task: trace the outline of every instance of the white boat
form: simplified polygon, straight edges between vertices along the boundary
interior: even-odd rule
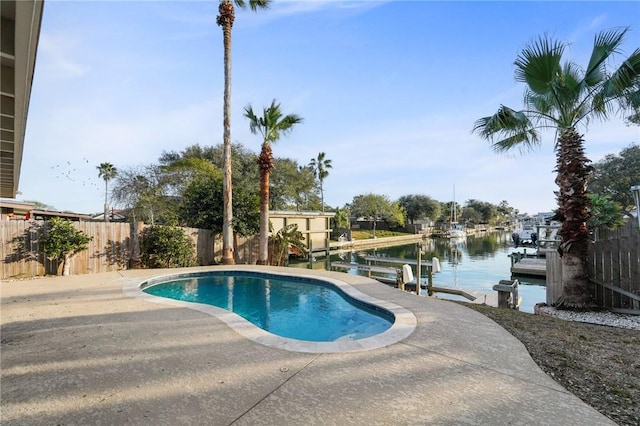
[[[464,239],[466,236],[466,232],[462,229],[453,228],[449,230],[449,237],[452,239]]]
[[[516,247],[522,245],[533,245],[535,246],[538,239],[537,231],[537,227],[538,223],[534,218],[525,218],[523,222],[519,228],[515,229],[512,235],[512,239]]]
[[[457,239],[466,238],[466,232],[463,226],[457,222],[456,213],[455,189],[455,184],[454,186],[453,200],[451,208],[451,220],[450,227],[448,233],[449,237],[453,239]]]

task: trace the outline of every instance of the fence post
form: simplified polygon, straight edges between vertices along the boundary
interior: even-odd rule
[[[129,260],[129,269],[139,269],[141,266],[140,239],[141,232],[144,228],[144,222],[138,221],[131,224],[131,257]]]
[[[546,254],[546,304],[551,306],[563,294],[562,275],[562,264],[560,254],[556,251],[551,251]]]

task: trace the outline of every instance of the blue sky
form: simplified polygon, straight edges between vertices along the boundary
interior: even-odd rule
[[[257,14],[237,9],[233,31],[232,140],[258,153],[261,139],[251,133],[242,112],[247,103],[259,110],[276,98],[285,113],[295,112],[305,121],[273,146],[275,156],[293,158],[303,165],[323,150],[334,165],[325,181],[325,202],[335,208],[349,202],[357,195],[368,193],[384,194],[393,200],[407,194],[424,194],[442,202],[451,200],[455,184],[456,202],[475,199],[496,204],[505,199],[518,210],[532,214],[554,209],[554,134],[546,135],[540,148],[529,154],[495,154],[488,143],[470,132],[476,119],[494,113],[501,103],[519,110],[524,87],[514,80],[514,60],[528,42],[546,32],[570,45],[565,58],[586,65],[596,32],[617,27],[631,27],[622,54],[614,59],[614,66],[640,45],[640,2],[502,2],[354,1],[323,0],[319,1],[274,1],[271,9]],[[46,1],[30,105],[18,200],[37,200],[59,209],[85,213],[101,212],[104,200],[104,184],[95,166],[107,161],[122,169],[155,163],[163,151],[179,151],[193,144],[216,145],[222,142],[223,72],[222,32],[216,23],[218,1]],[[614,119],[604,124],[592,122],[585,135],[586,155],[595,162],[640,140],[640,129]]]

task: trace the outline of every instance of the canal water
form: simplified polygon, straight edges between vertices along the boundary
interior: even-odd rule
[[[422,244],[422,261],[430,261],[434,256],[440,260],[441,271],[433,275],[433,286],[467,289],[494,293],[493,286],[501,280],[512,278],[510,270],[511,262],[509,255],[516,251],[523,252],[524,248],[514,248],[510,232],[495,232],[476,236],[468,236],[464,239],[457,240],[441,239],[428,239]],[[416,260],[419,248],[416,243],[411,244],[352,252],[341,252],[330,255],[330,261],[366,264],[365,256],[372,255]],[[520,310],[532,314],[535,304],[546,301],[545,278],[518,276],[519,284],[519,293],[523,300]],[[314,269],[328,269],[328,260],[320,256],[313,264]],[[455,300],[467,300],[462,297],[438,292],[437,297]],[[290,266],[306,268],[311,267],[308,261],[291,262]],[[355,269],[341,270],[348,273],[366,275],[366,272]],[[422,272],[422,283],[426,282],[425,272]],[[392,275],[385,275],[389,278],[396,278]],[[412,268],[415,276],[415,264]],[[400,265],[384,265],[397,267]],[[534,251],[529,247],[528,252]]]

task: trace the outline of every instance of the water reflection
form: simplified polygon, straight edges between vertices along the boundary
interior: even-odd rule
[[[513,247],[509,232],[494,232],[478,236],[471,235],[461,240],[439,239],[428,239],[424,242],[422,259],[430,259],[435,256],[440,260],[442,271],[434,275],[433,282],[436,286],[461,288],[489,292],[493,292],[493,286],[502,280],[511,278],[510,268],[511,264],[509,256],[512,252],[523,249]],[[404,259],[416,259],[419,248],[416,243],[405,245],[366,250],[355,252],[344,252],[332,254],[329,259],[322,257],[312,264],[313,269],[329,269],[328,262],[345,262],[357,264],[366,264],[365,256],[373,255]],[[524,299],[520,309],[525,312],[532,312],[535,304],[546,300],[545,278],[518,277],[520,284],[520,296]],[[310,268],[309,262],[300,262],[289,265],[297,267]],[[366,275],[368,272],[351,269],[348,273]],[[453,298],[455,297],[438,293],[438,297]],[[387,278],[394,278],[392,274],[387,274]]]

